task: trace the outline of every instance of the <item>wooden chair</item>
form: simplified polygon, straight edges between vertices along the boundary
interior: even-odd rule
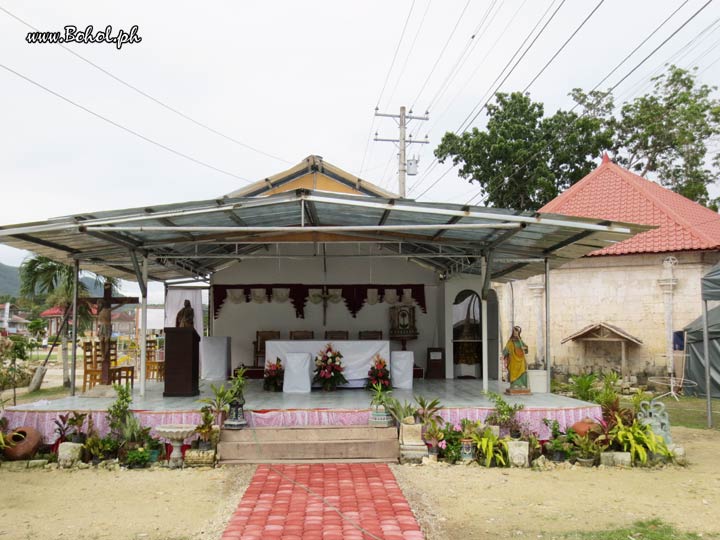
[[[333,341],[338,340],[349,340],[349,331],[343,330],[329,330],[325,332],[325,339]]]
[[[358,340],[383,340],[383,332],[376,330],[366,330],[364,331],[359,331],[358,336]]]
[[[90,389],[101,382],[101,375],[102,371],[100,365],[96,362],[96,358],[94,354],[94,343],[91,341],[82,341],[83,366],[84,370],[83,379],[83,391],[84,393],[89,386]]]
[[[159,358],[157,347],[157,339],[146,339],[146,379],[150,379],[160,381],[164,381],[164,361]]]
[[[314,331],[308,330],[300,330],[298,331],[290,331],[290,340],[314,340]]]
[[[274,339],[280,339],[280,332],[277,330],[258,330],[255,334],[255,341],[253,341],[253,367],[259,367],[259,361],[265,362],[265,342]]]

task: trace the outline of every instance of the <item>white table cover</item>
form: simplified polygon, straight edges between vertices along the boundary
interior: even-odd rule
[[[200,378],[204,380],[223,381],[227,380],[230,373],[231,366],[230,345],[230,337],[218,336],[202,336],[200,346],[200,356],[201,360],[200,365]]]
[[[413,383],[414,353],[411,351],[393,351],[391,356],[392,360],[390,366],[390,372],[392,387],[400,389],[413,389]]]
[[[285,370],[283,388],[283,393],[307,393],[311,392],[312,380],[312,365],[310,353],[288,353],[283,363]]]
[[[274,363],[279,357],[285,366],[287,354],[301,352],[310,353],[313,371],[315,356],[329,343],[343,355],[344,376],[348,381],[348,386],[364,385],[374,357],[377,353],[389,363],[390,355],[390,345],[388,340],[329,341],[325,340],[299,340],[293,341],[271,340],[266,342],[265,363]],[[288,374],[286,368],[284,384],[287,384]]]

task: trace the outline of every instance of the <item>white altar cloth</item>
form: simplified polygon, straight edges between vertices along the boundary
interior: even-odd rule
[[[266,364],[275,362],[278,357],[286,365],[286,354],[291,353],[310,353],[313,367],[316,355],[329,343],[343,355],[344,376],[348,381],[348,386],[360,386],[364,385],[374,357],[377,353],[390,364],[390,345],[388,340],[329,341],[325,340],[268,340],[266,344],[265,360]]]
[[[220,381],[224,381],[229,378],[231,367],[230,344],[230,337],[218,336],[202,336],[200,346],[201,368],[200,378],[204,380]]]

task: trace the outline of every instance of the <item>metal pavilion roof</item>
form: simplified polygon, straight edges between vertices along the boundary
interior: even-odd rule
[[[431,266],[446,275],[457,273],[481,273],[480,256],[489,255],[491,279],[502,281],[525,278],[543,272],[546,257],[552,268],[627,238],[650,227],[592,219],[547,214],[529,215],[506,210],[441,203],[426,203],[403,199],[341,194],[300,189],[263,197],[230,197],[149,207],[97,212],[50,219],[42,222],[0,226],[0,242],[66,263],[79,259],[82,269],[105,275],[134,280],[138,274],[138,257],[148,257],[149,279],[163,281],[192,277],[205,277],[233,261],[254,257],[270,243],[375,242],[383,244],[385,256],[404,257]]]

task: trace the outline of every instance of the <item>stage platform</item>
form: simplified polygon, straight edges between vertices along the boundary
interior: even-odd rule
[[[309,394],[288,394],[262,391],[262,380],[248,380],[245,391],[245,411],[249,427],[271,427],[313,425],[367,425],[369,420],[370,393],[362,389],[340,389],[334,392],[313,391]],[[446,421],[457,423],[463,418],[483,420],[493,409],[492,403],[482,392],[482,382],[478,380],[433,380],[415,379],[413,390],[393,389],[392,397],[413,402],[413,396],[422,396],[428,399],[438,398],[443,406],[440,414]],[[42,401],[7,408],[4,414],[8,419],[10,427],[28,426],[37,428],[43,435],[46,442],[53,442],[57,415],[70,411],[91,412],[96,428],[104,435],[108,430],[105,414],[115,397],[88,397],[78,395],[50,401]],[[212,397],[211,382],[200,381],[201,395],[196,397],[163,397],[163,382],[148,381],[145,396],[140,398],[138,384],[134,388],[132,408],[142,425],[154,427],[162,424],[179,423],[199,424],[200,420],[201,397]],[[549,434],[542,420],[546,418],[557,419],[562,428],[586,417],[599,418],[601,413],[599,405],[561,396],[543,393],[526,396],[503,396],[509,404],[521,403],[526,406],[517,416],[544,439]],[[489,381],[489,390],[500,393],[504,385],[495,381]]]

